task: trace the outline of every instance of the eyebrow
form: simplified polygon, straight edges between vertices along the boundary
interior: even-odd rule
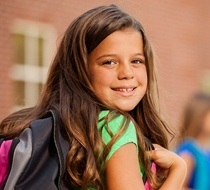
[[[117,56],[117,54],[105,54],[100,56],[95,60],[98,60],[105,57],[110,57]],[[135,56],[143,56],[144,58],[144,54],[140,53],[136,53],[132,55]]]
[[[103,55],[98,57],[96,60],[98,60],[105,57],[109,57],[116,56],[116,54],[105,54]]]

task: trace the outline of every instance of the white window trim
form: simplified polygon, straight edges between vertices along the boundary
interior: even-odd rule
[[[38,83],[44,83],[46,79],[48,68],[52,60],[53,56],[55,52],[56,42],[56,33],[54,28],[50,25],[32,21],[24,20],[16,20],[13,25],[11,29],[12,33],[17,34],[22,34],[26,36],[25,47],[25,56],[24,60],[26,64],[14,63],[11,69],[10,75],[13,80],[20,81],[25,81],[25,100],[26,106],[34,106],[39,96],[38,91]],[[27,36],[34,37],[34,39],[41,37],[43,38],[45,42],[43,48],[43,66],[37,65],[37,61],[34,52],[38,52],[38,47],[37,40],[33,40],[33,38],[27,38]],[[14,108],[15,110],[18,109],[23,108],[16,105]]]

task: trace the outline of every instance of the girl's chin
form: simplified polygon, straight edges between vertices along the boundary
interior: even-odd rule
[[[136,106],[130,106],[132,105],[127,106],[129,105],[124,106],[120,105],[122,106],[115,106],[116,108],[122,111],[128,112],[133,110],[135,107]]]

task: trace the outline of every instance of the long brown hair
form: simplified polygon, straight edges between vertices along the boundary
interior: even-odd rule
[[[52,109],[58,110],[65,129],[69,139],[70,149],[67,158],[67,165],[68,181],[70,185],[79,186],[83,189],[87,189],[87,187],[92,186],[101,189],[105,188],[101,177],[104,171],[101,167],[106,158],[106,151],[101,156],[101,146],[104,146],[103,142],[97,128],[98,119],[98,115],[101,109],[106,109],[115,110],[114,112],[119,114],[120,111],[114,109],[104,103],[94,92],[89,79],[88,64],[87,60],[88,56],[107,36],[116,31],[131,28],[137,31],[142,35],[147,69],[148,85],[146,93],[140,103],[129,113],[123,113],[126,117],[124,128],[116,137],[123,133],[130,120],[134,122],[136,128],[139,144],[139,159],[146,172],[147,177],[152,183],[154,188],[158,188],[162,182],[161,176],[155,179],[150,169],[150,161],[144,152],[150,146],[147,139],[154,143],[159,144],[168,149],[168,142],[166,133],[169,132],[167,126],[160,117],[158,103],[158,94],[156,74],[152,49],[144,30],[141,24],[131,16],[124,12],[114,5],[109,6],[101,6],[90,10],[80,16],[72,22],[64,34],[57,53],[51,66],[48,77],[39,101],[35,107],[19,111],[6,118],[1,124],[1,137],[7,138],[11,138],[17,135],[31,123],[35,119],[43,116],[47,110]],[[109,146],[112,146],[113,142]]]

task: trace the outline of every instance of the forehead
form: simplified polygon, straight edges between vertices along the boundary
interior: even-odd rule
[[[116,52],[122,50],[126,51],[125,52],[125,54],[128,49],[131,51],[136,51],[143,52],[143,44],[142,35],[139,31],[132,29],[128,28],[130,29],[127,29],[116,31],[112,33],[103,40],[101,42],[93,51],[94,53],[103,52],[115,51]]]
[[[142,40],[142,36],[141,32],[135,29],[131,28],[125,28],[127,29],[118,30],[110,34],[103,40],[102,41],[102,42],[106,40],[107,41],[109,39],[115,40],[120,39],[122,39],[122,35],[125,38],[130,38],[131,41],[134,38],[141,38]]]

